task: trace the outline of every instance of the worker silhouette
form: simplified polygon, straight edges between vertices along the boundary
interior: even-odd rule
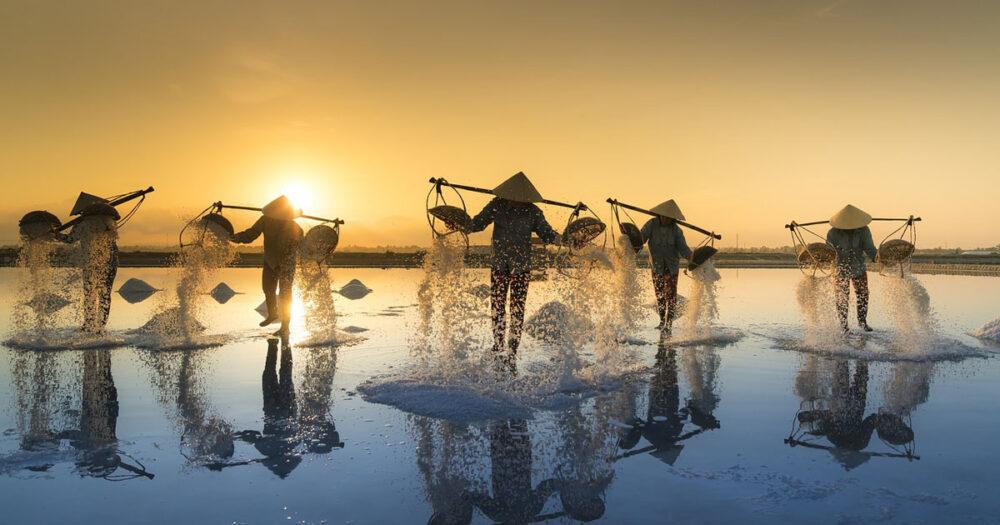
[[[869,290],[865,260],[865,255],[873,261],[877,258],[877,250],[873,242],[871,230],[868,226],[872,220],[871,215],[851,205],[847,205],[830,219],[831,228],[827,234],[827,242],[837,250],[837,266],[835,282],[836,302],[837,311],[843,330],[848,332],[848,308],[851,288],[852,283],[856,294],[858,326],[864,331],[872,331],[867,322],[869,299]]]
[[[78,261],[82,272],[83,298],[83,320],[82,331],[89,333],[98,334],[103,332],[110,313],[112,290],[119,264],[118,231],[117,221],[121,218],[117,210],[107,202],[98,201],[85,206],[80,212],[81,219],[72,229],[68,235],[59,235],[59,239],[67,243],[78,243],[79,247]]]
[[[276,335],[288,336],[291,313],[292,291],[296,267],[297,248],[303,236],[303,229],[293,220],[301,216],[301,210],[295,207],[288,198],[283,195],[266,205],[262,210],[262,216],[248,229],[233,235],[232,241],[236,243],[249,244],[263,234],[264,240],[264,262],[262,272],[262,287],[267,307],[267,317],[259,324],[263,327],[280,320],[281,326]]]
[[[521,339],[531,267],[531,236],[533,232],[544,242],[549,244],[558,243],[558,235],[546,220],[540,208],[533,203],[544,201],[539,192],[525,175],[519,172],[493,189],[494,198],[471,221],[470,232],[480,232],[493,223],[491,274],[491,306],[494,342],[494,350],[499,357],[506,348],[510,353],[505,357],[513,362]],[[507,333],[507,312],[508,296],[510,312],[509,337]]]
[[[648,245],[654,293],[656,298],[659,317],[659,328],[669,333],[673,322],[677,315],[677,289],[679,273],[679,257],[691,258],[691,251],[681,230],[676,221],[685,219],[678,205],[671,199],[660,204],[650,210],[657,215],[646,222],[641,230],[642,241]]]

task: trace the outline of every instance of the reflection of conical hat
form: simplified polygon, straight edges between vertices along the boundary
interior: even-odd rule
[[[542,202],[543,198],[531,182],[523,172],[519,172],[493,189],[493,193],[497,196],[512,201],[527,203]]]
[[[679,207],[673,199],[670,199],[649,210],[658,215],[668,217],[677,220],[685,220],[685,218]]]
[[[277,219],[287,220],[291,220],[301,216],[301,211],[293,205],[289,198],[283,195],[268,204],[262,209],[262,213],[266,216]]]
[[[872,221],[872,217],[867,213],[854,206],[849,204],[830,218],[830,223],[834,228],[843,229],[854,229],[861,228],[868,225]]]

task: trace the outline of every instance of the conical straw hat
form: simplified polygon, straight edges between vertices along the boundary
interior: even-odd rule
[[[854,206],[849,204],[830,218],[830,223],[834,228],[843,229],[854,229],[861,228],[868,225],[872,221],[872,217],[867,213]]]
[[[685,218],[679,207],[673,199],[664,202],[651,209],[650,211],[658,215],[667,217],[683,221]]]
[[[535,187],[523,172],[519,172],[493,189],[494,195],[511,201],[527,203],[542,202],[543,198]]]
[[[277,219],[287,220],[291,220],[301,216],[301,211],[293,205],[288,197],[282,195],[263,207],[262,212],[265,216]]]

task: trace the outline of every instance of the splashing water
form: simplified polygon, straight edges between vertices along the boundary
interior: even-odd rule
[[[882,290],[888,312],[895,326],[896,333],[894,342],[899,352],[924,351],[930,349],[937,338],[937,322],[930,304],[930,297],[922,283],[911,274],[907,273],[901,276],[893,275],[884,276]]]
[[[822,346],[839,338],[842,331],[839,326],[836,314],[833,283],[831,277],[815,276],[803,274],[797,286],[796,293],[797,301],[805,323],[804,342],[807,346]]]
[[[975,337],[986,340],[996,342],[1000,342],[1000,317],[987,323],[982,327],[971,334]]]
[[[464,265],[465,246],[455,239],[447,237],[438,237],[424,258],[424,276],[418,288],[418,326],[414,333],[411,347],[414,354],[425,367],[449,375],[463,375],[469,373],[469,363],[479,363],[486,355],[484,351],[485,345],[477,329],[482,325],[482,316],[476,314],[482,312],[482,301],[466,291],[475,285],[474,275]]]
[[[116,264],[115,253],[117,238],[117,229],[113,219],[103,216],[85,216],[73,229],[71,235],[77,239],[77,250],[73,259],[76,266],[80,271],[83,292],[80,296],[79,310],[83,317],[84,328],[89,331],[98,331],[104,327],[101,321],[102,299],[100,290],[109,283],[103,282],[108,278],[109,272],[117,270],[111,266]]]
[[[692,280],[692,285],[682,321],[682,336],[686,338],[711,336],[712,326],[718,317],[717,295],[716,284],[721,276],[710,260],[688,273]]]
[[[17,263],[18,267],[22,269],[18,286],[18,300],[12,307],[12,340],[26,346],[32,343],[44,343],[53,338],[53,333],[58,317],[51,306],[58,299],[67,300],[63,297],[68,295],[66,273],[57,271],[52,265],[52,258],[57,246],[55,242],[47,240],[25,240],[21,246]]]
[[[155,314],[141,329],[148,339],[138,342],[142,346],[161,348],[187,348],[218,344],[218,338],[204,337],[205,326],[199,319],[205,291],[210,280],[217,271],[232,262],[236,254],[234,247],[228,242],[228,233],[215,222],[205,221],[190,228],[190,235],[199,241],[183,247],[175,263],[181,274],[173,297],[166,296]]]
[[[356,338],[337,329],[337,312],[327,264],[323,261],[308,260],[304,258],[299,261],[299,271],[300,277],[298,285],[305,311],[304,316],[309,335],[306,339],[297,343],[298,346],[310,347],[331,344],[339,344]]]
[[[628,238],[623,236],[618,239],[616,249],[612,251],[613,279],[611,283],[611,289],[617,293],[617,303],[619,307],[619,341],[629,337],[636,331],[644,318],[643,298],[643,290],[639,276],[636,254]]]

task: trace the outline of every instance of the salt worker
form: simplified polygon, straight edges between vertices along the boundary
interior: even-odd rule
[[[262,216],[248,229],[233,235],[232,241],[236,243],[249,244],[263,234],[264,240],[264,260],[262,272],[262,287],[267,308],[267,316],[259,325],[264,327],[280,320],[281,328],[274,334],[288,336],[292,301],[292,290],[296,267],[296,257],[298,245],[303,237],[303,230],[294,220],[301,216],[301,210],[295,207],[287,197],[282,195],[265,206],[262,210]]]
[[[675,200],[670,199],[649,210],[657,215],[645,223],[641,230],[642,242],[648,244],[654,293],[656,297],[659,317],[659,328],[669,332],[673,321],[677,313],[677,291],[680,256],[690,260],[691,251],[677,222],[686,220]]]
[[[495,352],[504,352],[504,340],[507,330],[507,318],[506,311],[509,294],[510,320],[510,331],[506,346],[512,358],[516,354],[521,338],[531,266],[531,236],[533,232],[544,242],[548,244],[558,243],[558,235],[546,220],[540,208],[533,203],[544,201],[542,196],[523,172],[519,172],[493,189],[494,198],[471,220],[470,232],[483,231],[490,223],[494,225],[492,237],[491,288],[491,307]]]
[[[831,228],[827,234],[827,243],[834,247],[837,253],[837,268],[835,278],[836,307],[843,331],[848,332],[848,307],[850,295],[850,289],[852,282],[856,296],[858,325],[861,329],[868,332],[872,331],[867,322],[869,291],[865,257],[875,261],[877,252],[868,223],[872,221],[871,215],[851,205],[847,205],[830,219]]]
[[[112,289],[119,265],[118,226],[120,215],[116,209],[105,201],[101,200],[87,205],[79,212],[81,219],[72,229],[68,235],[60,235],[58,239],[68,243],[79,243],[83,291],[83,323],[82,330],[89,333],[98,334],[103,332],[110,313]]]

